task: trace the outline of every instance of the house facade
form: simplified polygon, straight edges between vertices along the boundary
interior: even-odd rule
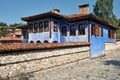
[[[90,52],[91,57],[93,57],[104,53],[105,49],[105,46],[104,46],[106,42],[116,42],[116,26],[115,26],[103,19],[95,15],[89,13],[89,4],[84,4],[86,5],[80,5],[79,7],[80,13],[78,14],[74,14],[66,16],[60,14],[60,10],[56,9],[53,10],[53,13],[52,11],[40,14],[27,17],[22,17],[22,20],[27,22],[27,25],[25,25],[20,27],[18,27],[22,29],[22,33],[24,38],[22,42],[25,43],[57,43],[74,42],[90,42],[90,48],[91,54]]]

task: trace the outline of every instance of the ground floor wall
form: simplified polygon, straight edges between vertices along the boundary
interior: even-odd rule
[[[80,60],[85,60],[83,59],[89,58],[90,51],[89,46],[80,46],[82,47],[78,46],[80,47],[68,47],[64,48],[50,49],[38,50],[32,51],[16,52],[8,53],[4,53],[0,54],[0,79],[4,79],[8,78],[8,79],[13,77],[27,74],[36,72],[41,70],[45,70],[51,68],[53,68],[57,66],[60,66],[74,62],[76,62]]]

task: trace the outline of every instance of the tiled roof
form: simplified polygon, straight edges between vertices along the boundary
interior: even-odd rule
[[[22,35],[21,31],[17,32],[15,32],[15,35]]]
[[[49,49],[62,48],[75,47],[85,46],[89,46],[91,44],[88,42],[72,42],[70,43],[44,43],[40,44],[42,43],[38,44],[33,44],[35,43],[29,44],[8,44],[0,45],[0,53],[5,52],[9,52],[20,51],[24,51],[37,50]]]
[[[22,17],[21,19],[24,21],[32,21],[38,19],[43,18],[47,17],[45,18],[49,17],[47,18],[51,17],[62,18],[64,18],[64,16],[59,14],[53,13],[55,12],[49,11],[51,12],[48,12],[40,14],[27,17]]]
[[[55,18],[53,17],[60,19],[64,19],[70,22],[78,20],[91,20],[92,22],[92,20],[96,22],[100,22],[108,26],[114,28],[118,28],[116,26],[105,20],[104,19],[93,14],[74,14],[66,16],[65,15],[57,14],[53,12],[48,12],[40,14],[27,17],[22,17],[21,19],[24,21],[31,21],[44,18],[52,18],[50,17]],[[24,26],[22,27],[22,26],[18,28],[24,28]]]
[[[20,41],[22,40],[18,38],[13,36],[8,36],[0,38],[0,41]]]
[[[12,33],[14,32],[7,34],[7,36],[11,36],[16,35],[22,36],[22,34],[20,30],[19,32]]]

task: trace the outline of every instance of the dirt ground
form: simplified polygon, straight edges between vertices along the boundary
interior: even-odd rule
[[[120,50],[116,50],[116,51],[107,55],[106,56],[93,59],[88,59],[81,61],[79,61],[75,63],[71,63],[63,66],[59,66],[54,68],[49,69],[40,71],[32,74],[32,75],[27,76],[28,79],[25,80],[120,80]]]

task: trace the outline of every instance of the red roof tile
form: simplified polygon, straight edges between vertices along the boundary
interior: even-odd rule
[[[0,38],[0,41],[20,41],[22,40],[18,38],[13,36],[8,36]]]

